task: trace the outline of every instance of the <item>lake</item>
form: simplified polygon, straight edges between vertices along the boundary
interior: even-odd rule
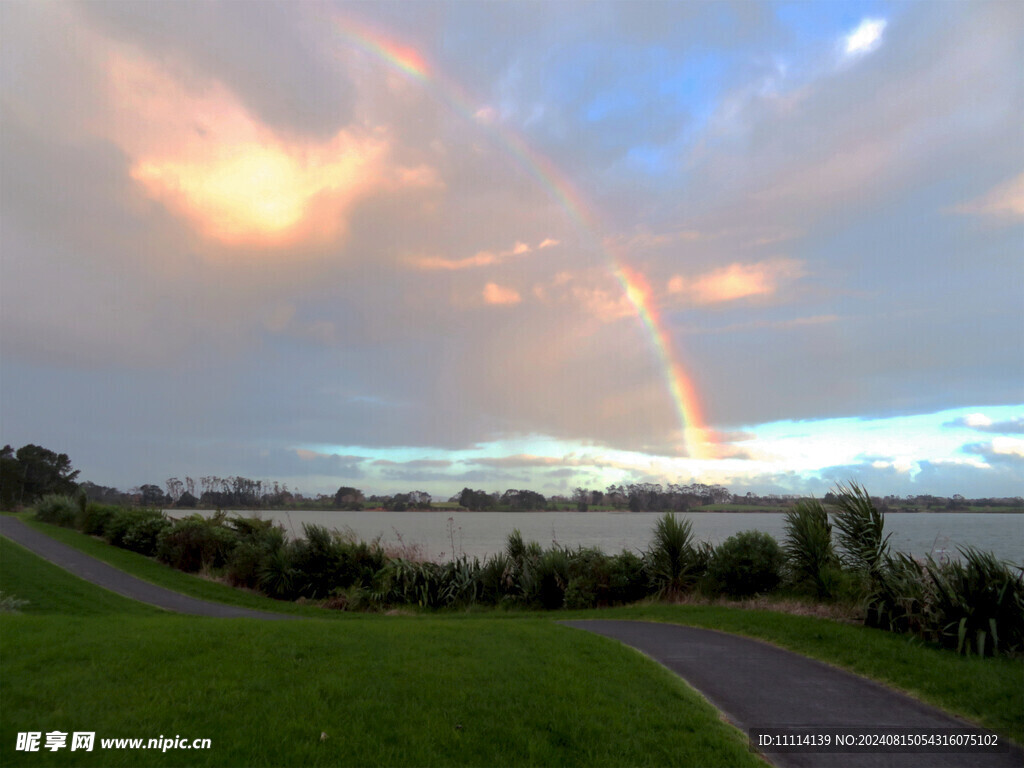
[[[649,546],[652,530],[661,513],[597,512],[479,512],[425,511],[394,512],[376,511],[315,511],[264,511],[256,514],[281,524],[289,535],[302,537],[302,523],[318,524],[345,532],[350,530],[358,539],[369,541],[379,537],[385,545],[416,545],[422,557],[440,561],[450,559],[451,554],[481,557],[503,551],[507,536],[517,528],[526,540],[534,540],[546,546],[553,542],[570,547],[597,547],[609,554],[624,550],[641,551]],[[994,552],[998,557],[1019,564],[1024,563],[1024,514],[945,513],[887,513],[884,521],[893,549],[920,556],[945,552],[955,555],[957,546],[971,546]],[[692,522],[695,539],[715,544],[738,532],[752,529],[767,532],[781,542],[784,535],[784,513],[694,512],[684,514]],[[246,517],[254,513],[250,510],[236,512]],[[181,516],[182,510],[172,510],[171,516]]]

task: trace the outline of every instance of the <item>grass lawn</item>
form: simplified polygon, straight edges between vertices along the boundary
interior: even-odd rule
[[[175,571],[147,558],[115,548],[74,531],[28,521],[33,526],[136,575],[187,594],[260,609],[294,612],[322,618],[322,623],[338,624],[338,632],[348,632],[348,626],[386,621],[387,626],[434,624],[467,628],[452,630],[459,637],[463,631],[475,633],[477,623],[498,626],[505,624],[550,625],[553,619],[580,618],[621,618],[672,622],[728,631],[762,639],[839,666],[906,691],[920,699],[967,718],[1024,743],[1024,664],[1021,660],[965,658],[907,637],[821,619],[770,612],[708,606],[646,604],[595,611],[541,612],[486,610],[425,614],[403,618],[345,614],[275,601]]]
[[[134,616],[167,616],[167,611],[121,596],[75,577],[62,569],[42,559],[12,541],[0,536],[0,592],[29,602],[18,610],[25,614],[71,614],[79,616],[120,614]]]
[[[2,702],[0,709],[0,765],[18,765],[682,765],[763,766],[758,757],[748,751],[744,735],[721,722],[716,711],[676,677],[647,658],[600,637],[562,627],[546,619],[452,621],[446,617],[359,616],[350,621],[263,622],[247,619],[223,620],[162,614],[88,584],[2,539],[0,590],[34,600],[23,615],[0,615]],[[104,750],[27,753],[14,751],[18,731],[94,731],[97,738],[211,738],[212,749],[186,751]]]

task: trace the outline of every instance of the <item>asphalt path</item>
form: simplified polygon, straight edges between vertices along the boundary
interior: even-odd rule
[[[853,734],[856,742],[861,735],[912,733],[984,733],[980,729],[906,695],[837,668],[760,641],[711,630],[663,623],[613,620],[573,620],[559,623],[609,637],[644,653],[683,678],[740,729],[784,729],[773,734],[791,742],[795,736]],[[297,617],[226,605],[193,598],[141,580],[48,536],[7,515],[0,515],[0,534],[75,575],[121,595],[178,613],[223,618],[291,619]],[[759,749],[771,763],[781,767],[894,768],[1021,768],[1024,764],[1024,751],[1000,737],[1000,751],[919,752],[867,751],[778,751]]]
[[[608,620],[561,621],[560,623],[612,638],[638,650],[679,675],[725,715],[731,723],[749,735],[750,729],[770,728],[785,729],[776,735],[819,735],[854,734],[855,744],[863,734],[934,733],[950,731],[957,733],[984,733],[981,729],[877,683],[764,642],[712,630],[652,622]],[[806,751],[782,752],[763,750],[767,759],[778,766],[800,768],[818,766],[950,768],[954,767],[1024,767],[1024,751],[1000,738],[1001,752],[937,752],[895,753],[891,751],[850,752]]]
[[[253,618],[269,620],[291,619],[296,617],[217,603],[190,597],[156,585],[128,574],[72,547],[66,545],[24,524],[20,519],[7,515],[0,515],[0,534],[17,543],[50,562],[77,576],[123,596],[178,613],[221,618]]]

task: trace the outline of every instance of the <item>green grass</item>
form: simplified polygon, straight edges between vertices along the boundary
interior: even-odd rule
[[[0,536],[0,590],[4,593],[29,602],[18,610],[25,614],[42,614],[69,613],[80,616],[118,614],[140,616],[167,615],[162,610],[124,597],[87,582],[42,559],[10,540]]]
[[[880,681],[907,692],[924,701],[964,717],[1024,743],[1024,701],[1019,684],[1024,677],[1024,663],[1019,659],[988,659],[966,658],[905,636],[825,620],[766,611],[754,611],[720,607],[647,604],[596,611],[563,611],[547,613],[479,609],[400,618],[340,614],[305,606],[294,606],[236,590],[169,569],[148,559],[113,547],[69,530],[34,523],[37,528],[149,580],[192,595],[267,610],[298,612],[329,618],[344,616],[353,620],[338,624],[339,631],[348,632],[348,627],[368,621],[444,623],[449,626],[466,627],[479,621],[491,624],[546,621],[571,618],[617,618],[673,622],[722,630],[759,638]]]
[[[607,639],[556,625],[545,619],[452,621],[444,617],[361,616],[350,622],[226,620],[164,614],[118,597],[43,562],[15,545],[4,541],[0,589],[34,597],[38,615],[0,615],[0,664],[3,682],[0,716],[0,765],[537,765],[654,765],[761,766],[740,732],[721,722],[716,711],[682,681],[647,658]],[[213,749],[200,751],[103,750],[24,753],[13,751],[19,731],[94,731],[97,738],[211,738]]]

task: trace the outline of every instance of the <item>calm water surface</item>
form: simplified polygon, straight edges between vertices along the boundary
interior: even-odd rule
[[[385,545],[415,545],[423,557],[439,561],[462,555],[481,557],[503,551],[508,534],[517,528],[527,540],[571,546],[597,547],[610,554],[623,550],[642,551],[649,545],[652,530],[661,513],[597,512],[530,512],[504,513],[433,511],[427,512],[265,511],[260,515],[283,525],[289,535],[302,536],[302,523],[312,523],[354,534],[358,539],[369,541],[379,537]],[[894,549],[919,556],[946,551],[955,555],[957,546],[974,546],[1017,564],[1024,564],[1024,514],[948,513],[890,513],[885,516],[886,531],[892,533],[891,544]],[[781,541],[784,534],[784,513],[698,512],[684,514],[692,522],[695,539],[716,544],[742,530],[761,530]]]

